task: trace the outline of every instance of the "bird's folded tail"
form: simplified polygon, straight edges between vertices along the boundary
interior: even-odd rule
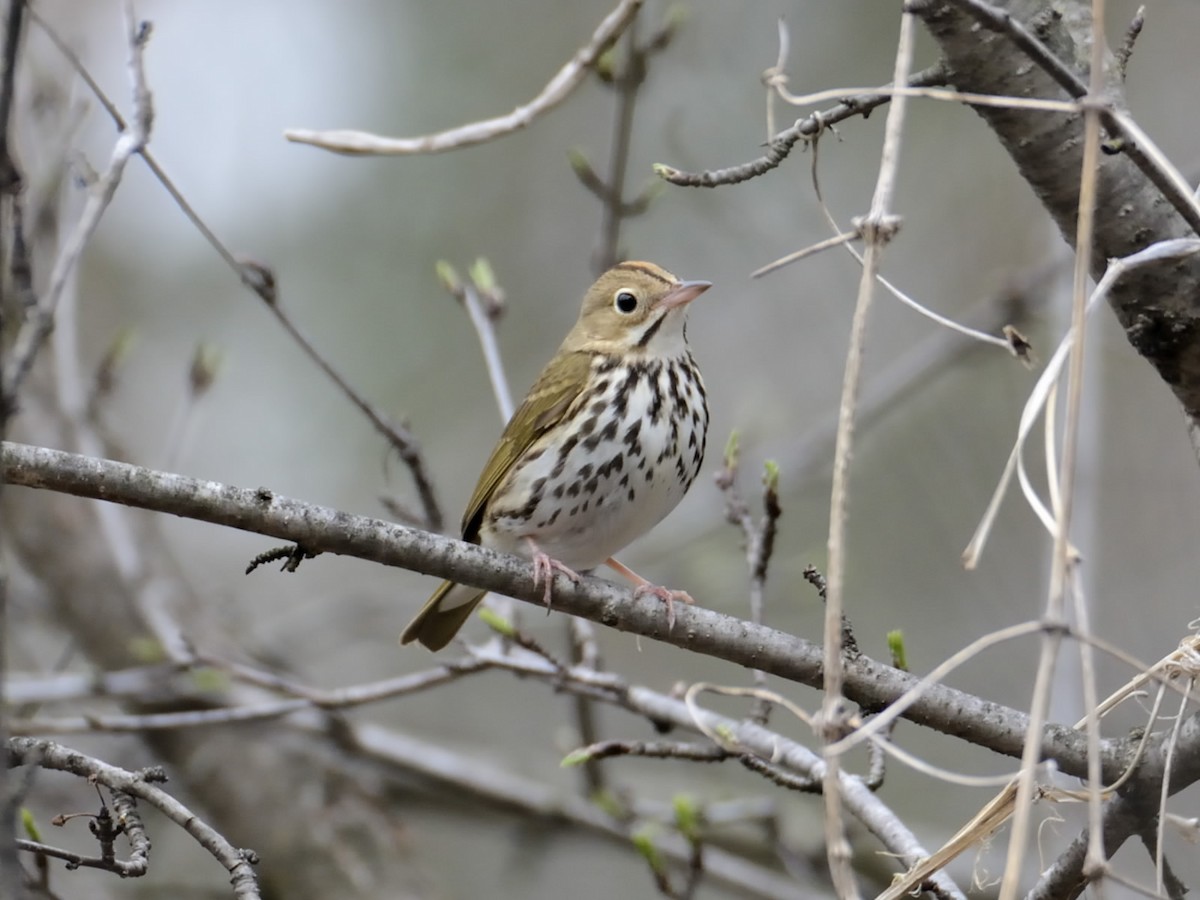
[[[448,581],[442,583],[403,632],[399,640],[402,645],[418,641],[432,651],[440,650],[455,636],[487,592],[473,587]]]

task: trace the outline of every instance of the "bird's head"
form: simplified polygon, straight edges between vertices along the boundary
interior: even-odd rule
[[[686,313],[689,303],[712,285],[706,281],[682,281],[658,266],[648,262],[626,261],[618,264],[601,275],[585,295],[579,319],[564,345],[566,349],[657,356],[678,355],[686,350],[685,329]]]

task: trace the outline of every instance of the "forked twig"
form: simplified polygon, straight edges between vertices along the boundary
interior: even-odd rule
[[[767,142],[767,154],[754,160],[726,168],[696,172],[690,172],[662,164],[655,165],[654,170],[661,178],[676,185],[694,187],[713,187],[740,183],[761,175],[779,166],[789,156],[797,141],[814,139],[828,127],[858,115],[867,116],[872,110],[890,101],[892,94],[877,92],[844,100],[828,110],[797,120],[792,126],[777,134]],[[945,84],[948,72],[940,63],[910,76],[906,83],[911,87],[923,87]]]
[[[174,797],[152,784],[145,773],[130,772],[50,741],[18,737],[8,740],[8,766],[30,764],[51,770],[69,772],[145,801],[187,832],[229,871],[235,895],[240,900],[258,900],[260,894],[252,865],[258,861],[253,851],[236,848],[220,834]]]
[[[617,7],[601,22],[587,43],[576,52],[534,99],[505,115],[474,122],[444,131],[415,138],[393,138],[355,130],[318,131],[305,129],[289,129],[283,133],[287,140],[347,155],[406,155],[442,152],[483,143],[524,128],[561,103],[580,86],[598,58],[620,35],[632,21],[644,0],[621,0]]]
[[[443,516],[431,482],[426,472],[419,442],[406,426],[393,422],[355,389],[316,348],[299,329],[279,302],[278,287],[274,272],[269,266],[233,252],[207,224],[178,188],[147,145],[143,143],[137,152],[155,177],[187,218],[248,289],[258,296],[310,359],[320,368],[396,450],[409,469],[422,504],[425,527],[438,532],[443,528]],[[128,123],[79,58],[50,24],[30,6],[30,15],[89,88],[123,135],[131,131]]]
[[[0,415],[9,416],[15,408],[20,388],[39,350],[53,329],[55,312],[68,284],[70,277],[114,197],[129,160],[144,149],[149,140],[153,119],[152,97],[146,85],[143,54],[150,33],[148,24],[136,22],[131,2],[124,4],[127,44],[127,67],[134,107],[132,122],[122,130],[113,147],[107,169],[94,183],[74,228],[65,240],[51,271],[46,288],[36,307],[18,333],[6,362],[0,387]]]

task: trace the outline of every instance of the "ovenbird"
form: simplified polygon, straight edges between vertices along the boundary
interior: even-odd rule
[[[687,305],[711,286],[707,281],[682,281],[652,263],[622,262],[602,275],[586,293],[579,318],[509,422],[482,473],[462,520],[462,539],[533,560],[535,584],[544,579],[547,605],[555,570],[571,579],[606,562],[638,585],[638,593],[651,593],[667,601],[687,595],[652,585],[610,557],[657,524],[678,504],[699,471],[705,450],[708,415],[705,387],[686,340]],[[401,644],[416,640],[435,651],[451,640],[487,592],[448,581],[442,583],[402,634]]]

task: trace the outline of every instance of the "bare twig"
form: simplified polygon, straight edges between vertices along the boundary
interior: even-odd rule
[[[1092,261],[1101,121],[1098,108],[1088,106],[1085,111],[1084,136],[1077,228],[1071,332],[1073,336],[1069,361],[1067,406],[1062,456],[1058,475],[1059,495],[1057,504],[1050,581],[1044,615],[1049,628],[1042,635],[1038,667],[1030,710],[1032,726],[1022,757],[1022,775],[1018,785],[1012,831],[999,900],[1016,900],[1032,819],[1032,804],[1040,755],[1037,734],[1049,713],[1053,675],[1064,636],[1058,625],[1065,623],[1065,601],[1075,562],[1069,537],[1073,511],[1082,395],[1086,314],[1088,306],[1088,281]],[[1104,63],[1103,6],[1096,0],[1088,98],[1099,103],[1104,86]],[[1090,816],[1097,826],[1100,818],[1098,742],[1098,718],[1088,715],[1089,781],[1093,788]],[[1099,828],[1093,828],[1094,839],[1089,847],[1089,862],[1102,865],[1103,855]]]
[[[254,852],[236,848],[179,801],[161,789],[153,786],[145,773],[130,772],[50,741],[16,737],[8,741],[8,766],[34,765],[52,770],[69,772],[145,801],[187,832],[224,866],[230,873],[234,896],[240,900],[257,900],[260,896],[252,866],[257,861]]]
[[[122,132],[114,145],[107,169],[90,188],[89,195],[75,227],[65,241],[51,271],[46,288],[36,308],[18,334],[4,369],[0,401],[0,415],[9,416],[16,407],[18,393],[37,353],[53,328],[55,311],[68,283],[69,278],[111,202],[130,159],[144,148],[150,137],[153,115],[151,94],[146,85],[143,63],[143,52],[149,36],[149,25],[135,21],[131,4],[126,3],[127,61],[134,107],[133,120]]]
[[[499,413],[503,422],[507,423],[512,416],[515,408],[496,337],[494,324],[504,311],[503,293],[496,283],[490,264],[481,258],[472,266],[468,279],[463,279],[449,262],[439,261],[436,268],[439,280],[443,287],[462,303],[467,312],[480,344]]]
[[[842,636],[849,473],[857,399],[860,385],[866,327],[882,253],[900,224],[890,211],[907,100],[901,96],[894,99],[889,109],[877,182],[871,206],[860,227],[866,245],[845,370],[834,459],[828,544],[828,563],[824,637],[824,698],[819,731],[826,745],[824,783],[826,848],[835,889],[841,897],[858,897],[841,815],[841,796],[838,783],[839,757],[827,748],[840,738],[844,713]],[[900,85],[908,82],[915,35],[915,18],[907,11],[902,15],[893,82]]]
[[[719,762],[729,758],[732,754],[720,747],[710,744],[700,744],[675,741],[646,741],[606,740],[588,745],[572,752],[563,763],[572,765],[594,760],[624,756],[633,756],[660,759],[675,759],[698,762]]]
[[[485,758],[464,755],[379,726],[366,724],[354,727],[352,740],[355,751],[369,759],[412,772],[448,786],[457,794],[465,792],[505,808],[517,809],[555,824],[566,823],[608,836],[627,845],[630,839],[628,822],[607,812],[594,802],[501,769]],[[810,893],[785,876],[726,851],[711,847],[706,853],[705,864],[710,877],[748,896],[774,900],[806,900]],[[657,842],[658,849],[669,859],[686,863],[691,852],[686,842],[676,834],[664,834]]]
[[[802,576],[810,585],[816,589],[819,598],[824,605],[827,596],[828,586],[826,577],[815,566],[808,564],[802,571]],[[843,613],[842,620],[842,645],[843,653],[853,656],[858,655],[860,651],[849,619]]]
[[[601,237],[593,262],[593,274],[597,276],[614,265],[620,257],[620,231],[624,216],[623,203],[627,168],[632,138],[634,115],[639,90],[645,79],[647,68],[647,54],[637,41],[637,19],[630,23],[624,38],[625,51],[620,67],[615,74],[612,84],[616,92],[616,108],[609,157],[609,168],[602,211]]]
[[[621,258],[620,233],[624,220],[645,210],[656,193],[652,187],[644,189],[635,201],[625,201],[625,184],[632,139],[635,108],[640,90],[646,79],[650,57],[667,47],[678,29],[681,18],[668,11],[668,19],[645,43],[638,40],[636,18],[630,25],[624,38],[624,52],[607,83],[611,84],[617,95],[609,157],[608,177],[592,191],[602,202],[601,238],[593,260],[594,274],[598,275],[612,266]],[[579,168],[575,171],[583,178]]]
[[[598,671],[602,668],[602,662],[594,629],[591,622],[571,616],[566,624],[571,647],[571,664]],[[590,698],[580,694],[573,694],[571,698],[571,709],[574,720],[577,739],[582,745],[593,745],[598,741],[600,732],[594,705]],[[599,762],[603,754],[581,758],[582,784],[586,796],[595,797],[605,788],[607,783],[603,766]]]
[[[14,196],[22,190],[24,180],[14,158],[11,136],[11,119],[13,106],[16,68],[19,50],[24,31],[26,4],[23,0],[10,0],[4,22],[3,48],[0,60],[0,194]]]
[[[765,465],[763,484],[763,517],[757,525],[735,484],[740,459],[736,432],[730,438],[726,446],[723,468],[716,476],[717,485],[725,496],[725,513],[727,521],[741,529],[743,537],[750,580],[749,592],[751,621],[763,625],[765,606],[765,584],[770,560],[773,553],[778,520],[782,513],[778,496],[778,469],[772,461]],[[766,724],[772,704],[760,699],[754,719],[761,724]],[[762,671],[755,669],[752,674],[757,687],[766,687],[766,678]]]
[[[688,702],[669,697],[640,686],[629,685],[607,673],[598,677],[594,673],[576,668],[560,671],[550,663],[527,654],[501,656],[488,647],[476,651],[476,656],[492,661],[497,668],[506,668],[558,684],[568,680],[594,686],[596,698],[635,711],[653,721],[669,723],[689,731],[720,737],[720,746],[752,753],[784,769],[820,781],[827,770],[821,758],[806,747],[749,721],[739,721]],[[894,854],[911,863],[927,855],[915,838],[897,817],[855,777],[842,773],[838,776],[847,809]],[[933,878],[949,896],[962,897],[948,877],[939,873]]]
[[[336,690],[317,690],[285,681],[234,663],[212,661],[215,666],[228,670],[239,679],[293,696],[259,703],[160,713],[130,714],[88,714],[70,717],[40,717],[36,720],[12,722],[12,732],[33,735],[109,732],[116,733],[174,730],[261,721],[279,718],[310,709],[343,710],[422,692],[487,669],[486,663],[468,659],[442,665],[432,669],[382,681],[362,684]]]
[[[14,98],[15,74],[24,26],[26,0],[9,0],[4,22],[3,55],[0,59],[0,217],[7,216],[13,244],[5,247],[4,235],[0,234],[0,260],[6,269],[0,272],[0,332],[7,312],[21,307],[3,295],[5,287],[11,285],[15,292],[20,291],[22,280],[28,281],[29,271],[24,241],[20,197],[23,179],[13,157],[11,134],[11,118]],[[21,785],[10,777],[5,767],[0,767],[0,895],[16,897],[22,894],[22,871],[16,850],[18,809],[22,801]],[[8,553],[0,557],[0,635],[9,635],[8,580]],[[7,673],[7,640],[0,637],[0,698],[3,697]],[[8,708],[0,699],[0,746],[9,738]],[[0,441],[6,436],[8,412],[3,406],[3,383],[0,379]],[[4,372],[6,341],[0,341],[0,373]],[[4,478],[0,478],[1,492]]]
[[[150,843],[136,806],[135,798],[121,791],[112,790],[113,812],[102,802],[100,810],[89,822],[89,828],[101,846],[101,855],[97,857],[85,856],[37,841],[17,840],[17,849],[67,861],[67,869],[96,868],[111,872],[123,878],[144,876],[148,873]],[[114,847],[115,839],[124,834],[131,848],[128,860],[117,860]],[[66,824],[66,817],[58,816],[54,822],[57,826]]]
[[[237,260],[237,268],[244,282],[262,298],[268,309],[306,355],[363,414],[390,443],[410,471],[425,517],[425,527],[433,531],[442,531],[444,524],[444,517],[431,480],[426,469],[420,445],[414,434],[403,424],[396,424],[376,406],[365,398],[317,348],[291,317],[280,301],[278,287],[273,270],[259,262],[242,258]]]
[[[1165,857],[1165,832],[1168,816],[1167,801],[1171,794],[1171,775],[1173,768],[1173,758],[1178,748],[1179,735],[1186,718],[1185,714],[1189,699],[1197,679],[1193,677],[1187,680],[1188,697],[1183,698],[1173,722],[1170,735],[1166,741],[1166,752],[1164,760],[1164,772],[1157,815],[1157,829],[1154,842],[1154,854],[1156,874],[1156,891],[1163,894],[1167,881],[1174,880],[1170,877],[1170,868]],[[1089,819],[1089,831],[1094,832],[1100,823]],[[1092,840],[1089,840],[1089,856],[1093,855]],[[1085,859],[1085,873],[1087,863]]]
[[[796,121],[792,126],[777,134],[768,143],[767,153],[763,157],[731,167],[701,172],[689,172],[661,164],[655,166],[654,171],[662,178],[676,185],[695,187],[711,187],[740,183],[763,174],[777,167],[790,154],[797,141],[812,139],[820,135],[826,128],[857,115],[867,116],[874,109],[891,100],[891,94],[875,94],[846,100],[829,109]],[[945,84],[948,76],[944,67],[937,64],[911,76],[906,83],[914,88]]]
[[[642,5],[643,0],[622,0],[600,24],[587,43],[577,51],[533,100],[505,115],[471,123],[445,131],[414,138],[391,138],[354,130],[317,131],[302,129],[289,129],[283,134],[287,140],[347,155],[405,155],[442,152],[486,142],[524,128],[561,103],[581,84],[599,57],[621,34],[632,21]]]
[[[1116,68],[1122,81],[1126,80],[1129,61],[1132,55],[1135,44],[1144,26],[1146,9],[1145,5],[1140,5],[1127,28],[1121,45],[1114,55]]]
[[[776,271],[786,266],[828,249],[853,241],[859,240],[861,236],[857,230],[851,230],[842,232],[831,237],[781,257],[751,272],[750,278],[758,278]]]
[[[320,353],[312,342],[299,330],[278,301],[278,290],[274,273],[268,266],[235,253],[213,231],[177,187],[148,146],[144,144],[137,151],[152,173],[186,217],[247,288],[257,295],[301,348],[367,418],[376,429],[396,450],[410,471],[422,504],[425,528],[441,531],[444,520],[431,483],[425,470],[419,442],[407,427],[393,422],[358,392]],[[30,7],[30,15],[97,98],[120,132],[128,133],[128,123],[79,58],[49,23]]]

